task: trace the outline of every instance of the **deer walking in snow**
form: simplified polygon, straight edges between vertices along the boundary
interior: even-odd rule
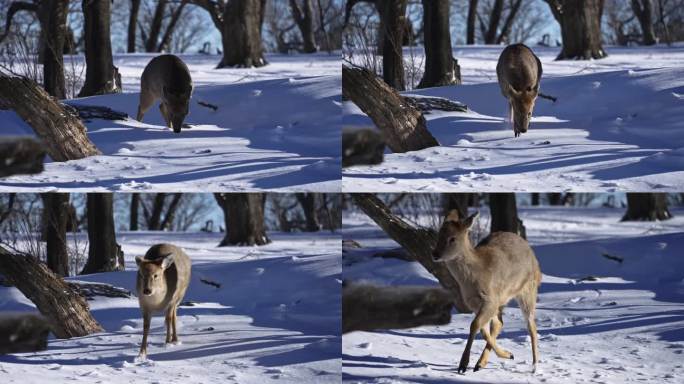
[[[513,359],[513,355],[497,345],[496,339],[503,326],[503,308],[513,297],[517,301],[526,321],[531,339],[533,362],[535,370],[538,358],[535,311],[538,288],[541,282],[541,274],[537,259],[527,241],[516,234],[507,232],[498,232],[492,233],[474,248],[469,239],[469,232],[479,213],[460,219],[458,211],[453,210],[447,216],[440,230],[436,247],[433,252],[433,259],[437,262],[443,262],[458,283],[461,295],[466,306],[476,314],[470,326],[469,337],[460,361],[458,372],[465,372],[468,366],[472,344],[477,332],[481,332],[487,344],[474,368],[475,372],[487,365],[490,350],[494,351],[499,358]]]
[[[166,343],[174,343],[178,341],[176,329],[176,313],[178,305],[182,300],[190,282],[191,270],[191,261],[185,252],[180,248],[170,244],[158,244],[151,247],[143,258],[135,257],[138,268],[136,287],[140,306],[143,316],[144,333],[139,358],[145,359],[147,354],[147,340],[149,333],[151,318],[154,313],[165,312],[166,336]]]
[[[509,117],[513,124],[514,136],[518,137],[522,133],[527,132],[532,113],[539,91],[540,81],[542,74],[542,66],[540,61],[528,47],[522,44],[514,44],[506,47],[501,54],[497,64],[496,70],[499,84],[503,95],[509,102]]]

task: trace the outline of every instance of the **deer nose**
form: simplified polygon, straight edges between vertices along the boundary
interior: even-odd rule
[[[439,253],[435,251],[433,251],[432,254],[433,261],[439,261],[440,257]]]
[[[151,290],[149,288],[145,288],[143,291],[143,294],[148,295],[152,294],[151,293]]]

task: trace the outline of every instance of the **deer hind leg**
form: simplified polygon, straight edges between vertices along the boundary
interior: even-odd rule
[[[167,344],[171,342],[172,330],[172,309],[171,307],[167,309],[165,318],[166,332],[166,339],[165,341]]]
[[[468,339],[458,367],[458,372],[461,373],[466,372],[469,361],[472,344],[478,331],[482,330],[484,326],[488,324],[492,317],[494,317],[496,313],[496,307],[488,303],[484,303],[472,322],[470,326],[470,331]]]
[[[154,103],[155,100],[153,96],[147,92],[141,90],[138,110],[136,119],[141,122],[144,115]]]
[[[171,128],[171,121],[170,116],[168,112],[168,110],[164,102],[162,101],[159,106],[160,111],[163,118],[165,122],[167,127]]]
[[[171,342],[176,343],[178,342],[177,332],[176,330],[177,316],[177,305],[172,306],[172,324],[173,334]]]
[[[536,370],[536,366],[538,361],[538,341],[535,317],[536,301],[536,286],[529,288],[525,294],[520,296],[517,300],[526,320],[531,340],[533,361],[533,370]]]
[[[502,317],[503,307],[500,307],[497,316],[493,317],[490,323],[490,330],[491,336],[495,341],[498,336],[503,326],[503,319]],[[487,365],[490,351],[492,350],[492,347],[488,342],[480,357],[473,371],[477,371],[482,368],[483,368]]]

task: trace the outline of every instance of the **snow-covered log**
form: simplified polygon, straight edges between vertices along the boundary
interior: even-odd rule
[[[441,325],[450,323],[453,304],[453,295],[447,290],[437,287],[403,286],[377,286],[369,284],[347,284],[343,287],[342,300],[342,333],[383,329],[400,329],[416,327],[426,325]]]

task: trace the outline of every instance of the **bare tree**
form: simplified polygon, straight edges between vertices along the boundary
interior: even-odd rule
[[[627,193],[627,211],[620,221],[646,221],[667,220],[673,217],[671,213],[669,212],[667,202],[667,194],[663,193]]]
[[[293,17],[301,33],[303,42],[303,52],[308,53],[312,53],[317,52],[318,49],[315,41],[313,23],[313,7],[312,0],[302,0],[301,8],[296,0],[289,0],[290,6]]]
[[[469,0],[468,12],[467,19],[467,32],[466,30],[467,36],[466,43],[469,45],[475,44],[475,28],[477,13],[478,0]]]
[[[136,52],[136,40],[137,22],[140,6],[141,0],[131,0],[130,5],[128,25],[127,34],[127,52],[132,53]]]
[[[269,243],[270,241],[265,231],[264,220],[264,211],[265,195],[261,193],[217,193],[214,195],[217,202],[224,212],[224,217],[226,229],[226,235],[218,246],[238,245],[243,246],[264,245]]]
[[[170,201],[166,198],[170,195],[166,193],[157,193],[152,198],[142,202],[143,213],[147,226],[147,230],[166,230],[172,228],[176,212],[182,197],[182,193],[173,193]]]
[[[117,244],[114,226],[113,203],[113,197],[111,193],[88,193],[86,206],[88,226],[88,235],[89,245],[88,258],[86,264],[80,274],[85,274],[114,271],[123,271],[125,268],[123,254],[119,245]]]
[[[526,238],[526,233],[525,228],[517,213],[517,207],[515,193],[489,193],[489,201],[491,216],[491,233],[495,232],[502,231],[515,233],[524,238]]]
[[[656,44],[653,15],[653,5],[652,0],[631,0],[631,7],[638,20],[641,27],[644,45],[652,45]]]
[[[129,231],[137,231],[138,229],[139,219],[140,193],[132,193],[131,195],[129,225]]]
[[[306,221],[305,231],[310,232],[315,232],[320,230],[321,226],[318,219],[316,205],[317,195],[319,194],[313,193],[297,193],[296,196],[297,200],[300,204],[305,215]]]
[[[110,93],[120,93],[122,89],[121,84],[121,78],[117,68],[113,64],[110,31],[110,1],[98,1],[82,0],[82,7],[85,20],[84,31],[85,38],[86,76],[85,84],[79,93],[79,97]]]
[[[451,34],[449,26],[450,0],[422,0],[423,8],[424,37],[426,57],[426,63],[425,72],[423,78],[416,88],[421,88],[459,84],[461,83],[460,68],[456,59],[453,57],[451,45]]]
[[[550,6],[553,16],[560,24],[563,43],[562,49],[556,60],[578,59],[582,59],[586,60],[603,58],[607,55],[603,49],[601,41],[601,21],[603,10],[604,0],[545,0]]]
[[[47,266],[56,274],[60,276],[69,276],[69,263],[66,234],[67,232],[67,223],[69,204],[69,193],[43,193],[41,196],[43,201],[44,217],[44,222],[47,226],[45,230],[47,246]]]

